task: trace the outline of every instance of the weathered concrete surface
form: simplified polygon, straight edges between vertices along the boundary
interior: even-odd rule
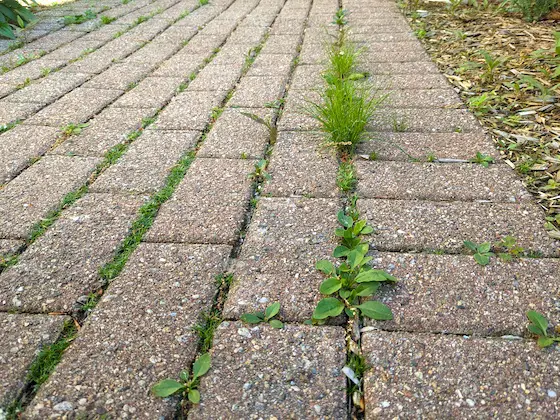
[[[316,418],[335,419],[346,417],[345,377],[341,371],[346,359],[344,332],[341,327],[319,327],[288,325],[279,330],[263,324],[253,327],[238,323],[223,322],[215,334],[212,356],[212,367],[208,374],[202,379],[200,389],[202,397],[200,405],[195,406],[189,413],[188,419],[225,418],[239,417],[244,418],[260,417],[265,418]],[[273,348],[274,356],[269,353]]]
[[[539,350],[534,342],[424,334],[395,333],[378,331],[363,334],[362,347],[371,369],[367,371],[365,379],[366,418],[394,418],[411,414],[431,418],[494,418],[556,418],[560,412],[560,403],[557,396],[560,391],[560,382],[558,372],[560,360],[560,348]]]
[[[97,289],[105,283],[97,274],[102,265],[110,261],[118,245],[128,232],[129,227],[142,202],[142,198],[105,194],[88,194],[63,213],[53,226],[21,255],[18,264],[0,274],[0,308],[4,310],[16,309],[20,311],[42,312],[71,311],[79,298]]]
[[[198,338],[192,327],[201,320],[200,313],[210,308],[215,292],[215,276],[223,271],[230,252],[228,246],[157,244],[141,244],[129,260],[123,273],[114,280],[61,363],[27,409],[26,416],[33,418],[67,415],[92,417],[105,415],[110,417],[127,415],[133,418],[147,418],[172,417],[178,400],[155,398],[149,390],[158,380],[177,377],[180,371],[190,366],[196,353]]]
[[[29,367],[43,346],[47,346],[56,341],[63,327],[65,317],[59,316],[14,314],[0,313],[0,357],[0,405],[5,406],[12,402],[23,389],[27,372]]]
[[[145,240],[159,242],[204,243],[233,245],[238,237],[240,228],[245,216],[245,212],[249,204],[252,182],[250,176],[254,169],[255,161],[245,160],[213,159],[197,159],[189,169],[187,174],[175,192],[174,196],[162,206],[154,223]]]

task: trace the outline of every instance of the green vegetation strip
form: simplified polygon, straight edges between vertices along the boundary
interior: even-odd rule
[[[339,317],[344,313],[348,318],[346,331],[347,359],[343,371],[347,377],[347,394],[351,418],[363,418],[365,405],[363,397],[362,378],[367,368],[366,362],[361,352],[359,332],[365,318],[376,320],[389,320],[393,318],[391,309],[382,303],[372,299],[382,283],[398,281],[383,270],[375,269],[370,264],[372,257],[368,256],[369,244],[364,238],[375,230],[360,218],[356,205],[356,172],[353,162],[356,146],[369,138],[366,128],[384,97],[378,96],[367,80],[367,74],[358,71],[361,50],[348,40],[347,13],[344,9],[339,9],[333,20],[339,27],[339,37],[328,49],[329,64],[323,75],[327,87],[320,93],[320,102],[310,102],[306,112],[318,121],[325,138],[324,144],[335,149],[338,153],[339,165],[337,176],[337,185],[341,191],[345,209],[340,211],[337,216],[340,227],[334,231],[340,243],[331,254],[336,263],[326,259],[318,261],[315,268],[326,277],[318,289],[324,297],[318,303],[308,324],[323,325],[331,318]]]
[[[25,407],[32,399],[39,388],[48,378],[62,358],[64,352],[75,338],[78,331],[76,324],[73,320],[66,320],[62,330],[57,340],[53,343],[43,347],[30,366],[25,381],[26,385],[20,395],[5,408],[6,415],[6,419],[11,420],[15,420],[20,419]]]

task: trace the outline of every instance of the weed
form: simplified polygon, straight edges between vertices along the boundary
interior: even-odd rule
[[[479,164],[484,167],[488,168],[490,164],[495,162],[494,158],[488,155],[477,152],[475,157],[469,160],[471,161],[468,162]]]
[[[19,124],[20,120],[16,120],[9,123],[4,124],[0,124],[0,134],[5,132],[11,129],[17,125]]]
[[[215,330],[222,321],[219,311],[214,309],[206,313],[202,313],[203,322],[198,324],[193,327],[194,331],[198,333],[199,339],[199,347],[203,353],[207,352],[211,347]]]
[[[362,49],[357,48],[355,44],[344,39],[344,35],[341,35],[341,42],[332,44],[328,49],[328,55],[329,65],[323,76],[328,84],[336,84],[336,82],[349,78],[356,73],[359,55],[362,53]]]
[[[490,82],[494,80],[497,69],[503,65],[507,60],[507,58],[498,57],[494,57],[484,50],[480,50],[479,55],[483,56],[485,69],[482,75],[483,81]]]
[[[199,0],[199,4],[202,6],[207,5],[209,2],[209,0]]]
[[[73,123],[68,124],[68,125],[61,127],[61,131],[63,135],[68,136],[79,135],[82,131],[85,128],[89,126],[89,124],[87,123],[81,123],[77,124]]]
[[[198,388],[200,378],[206,374],[210,368],[211,364],[211,358],[209,353],[204,353],[193,364],[192,374],[187,370],[182,371],[179,376],[181,382],[170,379],[165,379],[159,382],[152,387],[152,393],[158,397],[165,398],[180,393],[187,396],[188,400],[194,404],[198,404],[200,401],[200,395]]]
[[[100,18],[102,24],[105,25],[109,24],[116,20],[116,17],[112,17],[104,15]]]
[[[335,14],[334,18],[332,22],[332,23],[337,25],[338,26],[344,26],[348,24],[347,16],[348,14],[347,10],[342,8],[339,8]]]
[[[133,23],[134,26],[138,25],[148,20],[149,18],[149,16],[145,16],[143,15],[136,18],[136,19]]]
[[[436,155],[432,152],[431,152],[426,155],[426,161],[429,162],[436,162],[438,159]]]
[[[333,257],[346,259],[336,267],[330,260],[319,260],[315,268],[327,276],[320,286],[320,291],[323,295],[330,296],[322,299],[314,310],[311,322],[315,324],[323,324],[327,318],[339,316],[343,310],[350,317],[357,317],[361,315],[376,320],[387,320],[392,319],[392,311],[381,302],[370,300],[360,304],[360,298],[373,296],[382,282],[394,282],[398,280],[382,270],[374,269],[369,265],[372,257],[366,256],[369,249],[368,243],[362,241],[362,236],[373,233],[373,228],[367,224],[365,220],[356,220],[340,211],[337,217],[342,227],[335,230],[335,235],[341,239],[341,245],[337,246],[333,252]]]
[[[480,95],[469,98],[467,102],[468,102],[469,108],[474,111],[477,116],[482,116],[487,114],[491,110],[490,102],[492,98],[486,91]]]
[[[511,3],[514,9],[522,14],[525,20],[530,22],[537,21],[541,19],[556,7],[558,6],[558,0],[511,0]]]
[[[184,176],[188,168],[194,159],[194,153],[190,152],[183,157],[179,163],[172,168],[166,180],[165,186],[151,197],[149,201],[142,205],[139,211],[139,218],[134,221],[130,229],[130,233],[121,244],[112,261],[108,263],[99,270],[100,277],[106,280],[110,280],[116,277],[122,270],[131,253],[136,249],[146,232],[151,226],[156,215],[161,205],[170,198],[176,187]],[[124,147],[113,150],[111,154],[107,154],[105,160],[107,166],[115,162],[123,154],[126,149],[126,145],[120,145]]]
[[[353,152],[357,144],[366,138],[365,129],[382,99],[374,95],[372,89],[367,86],[356,86],[354,82],[342,80],[328,86],[321,95],[322,99],[319,103],[308,102],[307,113],[313,117],[320,123],[322,131],[327,134],[326,145],[335,147],[340,151],[346,151]]]
[[[26,78],[24,81],[16,86],[17,89],[21,89],[25,87],[30,85],[31,84],[31,80],[30,78]]]
[[[520,258],[524,253],[524,249],[517,244],[517,240],[509,235],[502,239],[498,242],[494,244],[494,249],[497,253],[497,256],[504,261],[510,261],[514,258]]]
[[[474,252],[474,260],[480,265],[485,266],[489,264],[491,256],[495,255],[491,250],[492,246],[490,242],[485,242],[479,245],[471,241],[464,241],[464,246]]]
[[[540,348],[548,347],[552,345],[556,342],[560,342],[560,336],[554,335],[555,336],[550,336],[547,331],[548,329],[548,320],[541,314],[535,311],[530,310],[525,314],[530,322],[527,328],[531,333],[537,336],[537,343]]]
[[[337,178],[337,185],[341,190],[345,192],[352,191],[355,187],[357,182],[354,165],[350,162],[341,162],[338,169]]]
[[[371,161],[376,161],[378,159],[378,155],[377,152],[373,151],[368,155],[368,159]]]
[[[86,21],[96,18],[96,14],[90,9],[88,9],[82,14],[73,15],[69,16],[64,16],[64,24],[67,25],[76,24],[80,24]]]
[[[273,145],[276,143],[277,135],[277,128],[274,124],[272,119],[273,118],[269,116],[265,118],[262,118],[254,113],[246,112],[241,111],[240,114],[252,119],[254,121],[265,126],[268,129],[270,138],[270,144]]]
[[[282,322],[273,318],[278,315],[280,308],[280,303],[276,302],[266,307],[265,312],[247,313],[241,315],[240,319],[244,322],[251,324],[258,324],[263,322],[267,322],[271,326],[274,328],[280,329],[284,326]]]
[[[240,156],[240,158],[244,160],[248,159],[248,156],[246,152],[242,152]]]
[[[48,75],[53,71],[51,70],[53,69],[45,67],[47,68],[42,68],[41,71],[41,75],[44,77]]]
[[[489,265],[491,256],[497,255],[503,261],[508,262],[515,258],[519,258],[523,256],[525,252],[525,250],[517,244],[517,240],[513,237],[508,235],[497,242],[493,244],[486,242],[479,244],[469,241],[464,241],[464,245],[469,249],[474,252],[474,258],[477,263],[483,266]]]
[[[255,165],[254,171],[250,174],[249,173],[249,178],[253,180],[253,181],[257,183],[261,183],[270,180],[271,178],[270,174],[266,171],[266,168],[268,163],[266,159],[260,159]]]
[[[60,361],[65,350],[75,338],[77,331],[74,321],[66,321],[60,336],[53,344],[44,347],[40,352],[30,367],[26,378],[28,382],[32,383],[35,391],[46,381],[56,366]]]

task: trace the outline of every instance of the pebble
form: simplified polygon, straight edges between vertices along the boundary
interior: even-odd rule
[[[248,328],[243,327],[238,329],[238,334],[242,336],[247,338],[251,338],[251,334]]]
[[[547,395],[551,398],[555,398],[557,397],[557,393],[556,392],[552,390],[548,390],[547,393]]]
[[[471,399],[466,399],[466,401],[469,406],[470,407],[474,407],[475,405],[475,401],[474,401]]]
[[[70,402],[66,401],[64,401],[62,402],[57,404],[52,408],[56,411],[72,411],[74,407],[73,406]]]

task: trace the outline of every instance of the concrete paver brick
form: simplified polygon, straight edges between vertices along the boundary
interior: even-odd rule
[[[101,266],[111,260],[118,245],[126,235],[139,207],[142,203],[142,198],[105,194],[88,194],[62,213],[61,216],[49,230],[29,247],[20,257],[18,264],[0,274],[0,306],[1,310],[14,309],[35,312],[69,312],[74,309],[77,300],[102,286],[105,282],[99,276],[98,272]]]
[[[289,418],[342,418],[346,416],[345,378],[341,371],[346,359],[344,332],[341,327],[319,327],[287,325],[282,329],[274,329],[266,325],[258,325],[249,329],[242,323],[223,322],[216,331],[211,369],[201,382],[200,388],[202,397],[201,402],[189,412],[188,419],[204,419],[209,417],[225,418],[234,417],[249,418],[257,413],[264,417]],[[274,357],[262,349],[274,349]]]
[[[210,308],[215,291],[215,276],[223,271],[231,249],[226,246],[159,244],[144,244],[139,246],[128,262],[122,274],[113,281],[102,299],[88,319],[75,343],[66,352],[62,361],[31,403],[26,413],[31,419],[62,415],[59,402],[66,402],[66,407],[73,407],[65,414],[93,416],[121,416],[126,413],[135,418],[173,417],[179,398],[162,399],[153,396],[149,390],[157,381],[167,378],[176,378],[179,372],[192,363],[196,352],[198,338],[192,327],[200,320],[200,313]]]

